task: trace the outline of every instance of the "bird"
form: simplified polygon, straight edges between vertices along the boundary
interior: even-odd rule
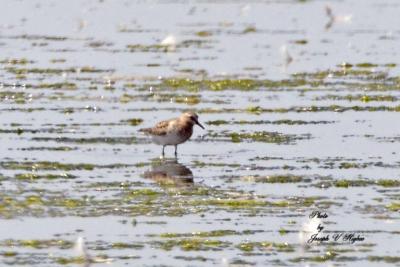
[[[152,137],[152,141],[157,144],[162,146],[162,156],[164,156],[164,150],[166,146],[171,145],[175,146],[175,156],[177,156],[177,146],[185,142],[192,136],[193,132],[193,127],[195,124],[204,129],[205,129],[203,125],[198,121],[198,115],[193,112],[185,112],[177,118],[172,119],[159,122],[152,128],[145,128],[138,130]]]

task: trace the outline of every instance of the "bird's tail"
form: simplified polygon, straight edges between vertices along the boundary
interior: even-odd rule
[[[151,129],[152,128],[143,128],[138,130],[140,131],[138,132],[150,133]]]

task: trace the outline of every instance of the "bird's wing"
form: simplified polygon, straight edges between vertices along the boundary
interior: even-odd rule
[[[153,135],[160,136],[166,135],[168,126],[169,126],[169,121],[162,121],[158,123],[153,128],[149,128],[141,129],[140,131]]]

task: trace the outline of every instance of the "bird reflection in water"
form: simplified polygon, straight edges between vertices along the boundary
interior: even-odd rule
[[[179,163],[176,158],[164,158],[162,159],[155,159],[152,163],[151,170],[144,173],[144,177],[151,179],[155,181],[161,185],[166,185],[185,186],[193,184],[193,174],[191,170],[183,164]]]

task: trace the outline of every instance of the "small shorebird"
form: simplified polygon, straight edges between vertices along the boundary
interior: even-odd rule
[[[157,123],[154,127],[150,128],[140,129],[139,131],[143,132],[150,135],[154,143],[158,144],[163,146],[162,150],[162,154],[164,157],[164,150],[165,146],[170,145],[175,145],[175,155],[177,155],[177,146],[182,143],[186,141],[192,136],[194,123],[198,125],[203,129],[205,128],[199,123],[198,119],[198,115],[193,112],[185,112],[178,118],[168,120]]]

